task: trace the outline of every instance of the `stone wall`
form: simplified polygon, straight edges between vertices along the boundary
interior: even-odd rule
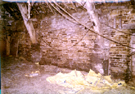
[[[135,74],[134,71],[135,65],[134,58],[135,58],[133,54],[131,57],[128,57],[134,50],[116,43],[115,43],[104,38],[104,39],[103,43],[99,43],[99,40],[97,40],[97,35],[91,32],[86,28],[65,18],[59,14],[55,13],[57,14],[51,15],[47,15],[41,19],[36,19],[39,21],[33,23],[36,33],[38,44],[31,44],[31,42],[28,34],[25,27],[22,24],[20,28],[16,25],[13,25],[18,22],[14,22],[12,23],[12,27],[13,31],[16,27],[18,31],[23,31],[13,35],[12,36],[14,39],[16,38],[19,39],[19,43],[18,48],[18,54],[33,62],[38,62],[41,64],[51,64],[56,65],[60,67],[64,67],[68,68],[88,71],[92,68],[95,72],[99,72],[102,74],[110,74],[115,78],[120,78],[125,79],[127,72],[129,66],[130,70],[131,70],[133,75]],[[101,24],[103,35],[111,39],[121,43],[124,45],[130,46],[134,46],[134,37],[130,29],[134,29],[135,12],[134,11],[132,7],[129,3],[118,3],[112,4],[114,3],[108,3],[106,4],[97,4],[96,7],[95,11],[99,14],[99,17]],[[70,11],[71,14],[78,19],[81,23],[85,24],[90,27],[94,25],[91,21],[89,16],[86,10],[84,9],[77,9],[77,11]],[[18,42],[18,41],[14,40],[11,41],[16,45],[13,41],[14,41]],[[103,47],[105,48],[101,48],[101,45],[105,46]],[[12,46],[13,48],[17,49],[16,47]],[[112,27],[114,28],[116,29],[112,29]],[[118,32],[121,31],[123,32]],[[15,51],[10,51],[13,52]]]
[[[134,10],[131,5],[130,6],[128,2],[127,5],[121,4],[117,4],[109,6],[111,4],[107,4],[108,8],[104,9],[104,5],[103,7],[101,6],[103,13],[107,13],[105,15],[101,16],[101,17],[105,19],[105,21],[101,23],[106,24],[111,27],[111,28],[107,30],[109,37],[114,40],[124,45],[130,46],[134,47],[133,46],[133,43],[130,45],[130,41],[133,41],[133,36],[131,30],[131,29],[135,29],[135,24],[134,19],[135,21],[135,15]],[[109,71],[112,76],[112,77],[117,78],[125,79],[129,79],[131,75],[131,70],[133,75],[134,75],[133,67],[134,69],[134,64],[133,60],[134,56],[132,56],[132,61],[131,58],[128,56],[133,52],[132,48],[127,47],[113,42],[110,42],[109,51],[109,59],[110,71]],[[106,25],[104,25],[104,30],[106,30]]]
[[[45,42],[41,42],[41,44],[45,43],[46,47],[42,49],[48,48],[46,49],[51,49],[53,46],[55,50],[52,50],[52,57],[56,57],[50,60],[51,56],[47,56],[50,52],[43,51],[44,58],[45,57],[43,61],[47,60],[53,64],[57,64],[59,66],[63,66],[72,68],[76,68],[88,71],[90,68],[95,70],[100,69],[97,72],[103,73],[104,68],[108,67],[109,66],[104,67],[105,61],[109,61],[110,69],[109,67],[109,72],[113,77],[125,79],[128,67],[127,65],[128,61],[130,65],[130,62],[126,59],[130,59],[127,57],[130,53],[130,48],[121,45],[113,42],[111,42],[106,39],[104,39],[104,48],[102,49],[101,50],[100,46],[96,40],[95,34],[93,37],[93,34],[89,32],[86,35],[77,45],[73,46],[71,45],[74,45],[72,41],[75,43],[79,41],[79,38],[85,34],[80,31],[86,32],[87,30],[83,29],[85,28],[80,26],[79,25],[80,29],[71,22],[67,22],[66,20],[61,18],[56,18],[59,16],[54,16],[56,17],[53,17],[55,21],[50,22],[52,27],[50,29],[57,28],[65,34],[62,34],[55,29],[55,31],[57,38],[51,39],[50,40],[48,44],[51,45],[50,48]],[[132,29],[135,18],[134,15],[134,11],[132,7],[133,6],[129,6],[120,4],[116,4],[109,6],[109,4],[104,5],[109,7],[105,9],[104,8],[106,7],[102,6],[96,10],[100,15],[101,11],[103,13],[99,16],[101,21],[101,24],[103,28],[103,35],[108,37],[124,45],[130,46],[131,35],[129,34],[131,33],[129,29]],[[91,25],[91,23],[89,23],[89,17],[85,17],[86,15],[88,16],[87,12],[82,11],[82,12],[77,13],[73,13],[72,15],[79,19],[83,23],[88,24],[86,25]],[[115,29],[117,30],[111,30],[113,29],[107,27],[114,27],[116,24]],[[46,40],[51,37],[47,35],[46,35],[48,38],[43,39]],[[60,21],[62,25],[57,25]],[[105,26],[104,23],[106,24],[107,22],[108,26]],[[52,37],[54,36],[54,35],[51,31]],[[66,36],[62,40],[63,35]],[[75,39],[74,35],[75,36],[77,37]],[[115,22],[114,24],[114,20],[115,18]],[[58,37],[60,34],[60,38]],[[53,43],[50,41],[54,41]],[[123,32],[118,32],[121,31]]]
[[[40,30],[41,34],[43,37],[40,44],[41,44],[42,58],[40,62],[40,64],[52,64],[57,65],[61,67],[65,67],[73,69],[77,69],[82,70],[89,71],[89,69],[92,69],[96,71],[96,72],[100,72],[103,73],[102,65],[103,57],[102,52],[99,45],[98,46],[98,41],[96,41],[96,39],[97,35],[94,34],[89,31],[84,27],[80,25],[74,23],[57,14],[48,18],[49,17],[45,17],[42,21],[41,24],[41,28]],[[85,24],[90,27],[92,26],[92,22],[89,20],[89,16],[86,11],[82,11],[80,12],[72,13],[72,15],[78,19],[81,23]]]
[[[127,69],[127,65],[128,61],[127,62],[128,57],[127,57],[130,53],[130,49],[128,47],[122,46],[122,45],[111,42],[110,45],[110,67],[111,65],[110,70],[111,74],[115,76],[116,79],[116,77],[120,78],[118,77],[123,77],[123,79],[125,78],[125,74]],[[129,45],[130,41],[130,36],[122,33],[116,32],[115,31],[115,35],[111,38],[118,41],[121,43],[129,46],[130,44]],[[129,32],[129,30],[122,30],[125,32]]]

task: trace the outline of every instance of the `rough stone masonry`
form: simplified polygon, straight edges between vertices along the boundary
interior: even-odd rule
[[[19,39],[18,54],[33,62],[38,62],[41,64],[51,64],[56,65],[60,67],[64,67],[68,68],[81,70],[88,71],[91,69],[98,73],[99,72],[102,74],[107,75],[109,74],[113,76],[111,77],[124,79],[127,77],[131,77],[126,75],[128,73],[134,75],[135,75],[135,64],[134,55],[127,57],[135,50],[128,47],[129,46],[135,47],[134,46],[135,42],[134,41],[134,33],[135,33],[133,29],[135,23],[135,11],[129,1],[124,3],[112,3],[100,4],[96,4],[96,8],[94,11],[98,13],[99,19],[100,23],[101,21],[101,25],[102,35],[103,35],[120,43],[127,46],[123,46],[117,43],[115,43],[104,38],[103,43],[99,43],[99,40],[97,40],[97,35],[91,32],[86,28],[81,25],[68,20],[64,17],[57,13],[53,14],[49,14],[49,13],[45,15],[44,14],[43,10],[39,12],[40,13],[32,17],[38,20],[34,22],[33,23],[36,33],[38,44],[32,45],[30,39],[25,27],[22,27],[16,26],[22,22],[18,22],[14,20],[11,26],[12,26],[12,30],[17,30],[22,31],[24,32],[16,32],[18,33],[11,36],[13,37],[20,36],[15,39],[13,38],[11,42],[12,42],[17,39]],[[93,23],[90,18],[88,14],[86,9],[77,7],[77,10],[72,10],[68,11],[70,14],[76,18],[82,23],[88,26],[92,29]],[[12,47],[13,47],[17,44],[15,43],[14,42]],[[103,44],[104,48],[101,47],[101,44]],[[11,54],[15,52],[11,50]],[[16,25],[13,24],[16,23]]]

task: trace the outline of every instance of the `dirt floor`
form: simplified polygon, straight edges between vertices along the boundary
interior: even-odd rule
[[[1,72],[1,77],[2,83],[1,88],[2,92],[0,93],[5,94],[102,94],[100,93],[96,93],[92,92],[90,88],[86,88],[82,90],[74,90],[73,88],[69,88],[57,85],[58,84],[52,84],[47,81],[46,82],[46,78],[54,75],[60,72],[64,73],[68,73],[72,71],[72,70],[67,69],[63,68],[58,68],[57,66],[47,65],[39,65],[39,66],[34,63],[26,61],[25,58],[21,57],[17,58],[11,57],[4,57],[3,59],[2,57]],[[135,89],[130,86],[125,86],[127,87],[123,87],[115,89],[110,89],[110,90],[103,93],[104,94],[135,94]],[[30,72],[35,72],[36,71],[38,72],[34,75],[29,75],[32,73]],[[82,72],[85,73],[87,72]],[[32,76],[34,76],[33,78]],[[132,84],[133,86],[133,83]]]

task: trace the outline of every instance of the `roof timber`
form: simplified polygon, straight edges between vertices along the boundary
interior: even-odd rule
[[[23,17],[24,23],[25,23],[26,27],[31,38],[32,43],[36,43],[36,37],[35,37],[35,32],[31,20],[30,23],[29,22],[26,22],[26,20],[25,19],[29,19],[27,17]],[[96,13],[94,11],[93,9],[89,10],[90,7],[89,6],[91,6],[91,4],[88,3],[93,3],[93,2],[90,2],[88,1],[86,2],[87,6],[86,6],[87,11],[92,11],[92,13],[94,13],[94,14],[90,14],[91,17],[93,15],[93,17],[92,18],[95,19],[95,20],[93,20],[94,21],[94,23],[98,23],[98,20],[96,20],[96,19],[98,19],[98,17],[95,18],[94,14]],[[118,43],[117,41],[112,40],[112,39],[108,38],[100,34],[100,31],[96,30],[96,28],[95,28],[95,31],[92,30],[89,31],[93,32],[98,35],[102,37],[105,38],[113,42]],[[127,45],[124,45],[119,43],[120,45],[128,47]],[[88,27],[80,23],[80,24],[87,28]],[[56,2],[54,2],[53,4],[56,3],[56,5],[58,6]],[[98,29],[99,28],[98,26],[100,25],[96,25]],[[47,0],[51,2],[50,0]],[[80,3],[80,2],[77,2],[77,3]],[[20,12],[22,9],[20,9]],[[132,47],[129,47],[129,48],[132,48]],[[71,2],[69,2],[70,4]],[[19,5],[20,3],[18,3]],[[22,12],[21,14],[23,14]],[[25,13],[27,15],[27,13]],[[62,3],[64,3],[62,2]],[[31,27],[29,28],[29,27]],[[97,31],[95,32],[95,31]],[[41,1],[41,0],[40,0]],[[39,3],[38,3],[39,4]],[[26,10],[26,9],[25,10]],[[22,15],[23,16],[23,15]],[[135,48],[134,49],[135,49]]]

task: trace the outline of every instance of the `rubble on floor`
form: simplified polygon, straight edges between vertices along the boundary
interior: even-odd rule
[[[80,71],[74,70],[69,73],[63,73],[59,72],[59,73],[53,76],[47,78],[46,80],[51,83],[60,85],[62,86],[71,88],[75,90],[80,91],[86,88],[88,88],[92,90],[93,92],[102,93],[109,90],[114,89],[121,87],[126,86],[126,85],[125,81],[118,81],[116,82],[112,80],[110,75],[108,76],[103,76],[99,73],[97,74],[92,70],[91,69],[87,75],[82,74]]]

